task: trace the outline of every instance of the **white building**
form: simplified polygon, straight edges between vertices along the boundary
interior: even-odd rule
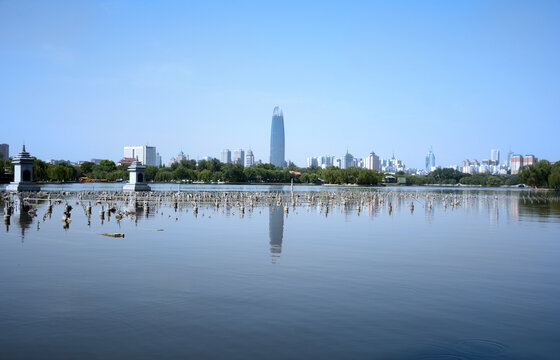
[[[233,155],[232,162],[235,164],[244,164],[245,157],[245,153],[244,150],[240,149],[238,149],[233,151]]]
[[[347,153],[342,156],[341,161],[340,167],[341,169],[345,169],[356,166],[355,165],[354,158],[347,150]]]
[[[500,157],[500,150],[498,149],[491,149],[491,158],[490,160],[492,161],[493,165],[499,165]]]
[[[253,154],[252,150],[248,150],[245,157],[245,167],[251,167],[255,165],[254,155]]]
[[[379,156],[378,156],[372,151],[368,156],[365,161],[365,168],[369,169],[370,170],[374,170],[379,171],[380,169],[380,161]]]
[[[231,151],[228,149],[222,149],[220,153],[220,161],[223,163],[228,164],[232,162]]]
[[[156,148],[151,146],[143,145],[145,146],[124,146],[124,158],[137,158],[139,162],[143,165],[150,166],[156,166]]]
[[[317,157],[308,157],[307,160],[307,166],[308,168],[312,167],[316,166],[315,167],[319,166],[319,162]]]

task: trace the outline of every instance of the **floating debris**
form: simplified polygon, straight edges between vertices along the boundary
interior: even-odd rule
[[[107,236],[108,237],[123,238],[126,236],[122,233],[97,233],[97,235]]]

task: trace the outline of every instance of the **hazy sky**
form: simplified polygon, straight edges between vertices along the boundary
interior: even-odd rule
[[[560,160],[560,1],[322,1],[226,2],[148,1],[0,1],[0,143],[9,143],[13,155],[24,140],[30,152],[43,159],[87,160],[91,158],[121,159],[124,145],[155,145],[165,161],[182,150],[193,158],[219,155],[220,149],[252,148],[256,158],[268,162],[271,119],[274,106],[283,108],[286,134],[286,157],[303,167],[306,157],[326,154],[341,156],[347,149],[355,156],[364,158],[371,149],[384,158],[394,153],[410,167],[423,167],[426,152],[432,145],[438,165],[456,164],[465,158],[489,158],[491,148],[499,148],[503,159],[510,148],[517,153],[532,153],[541,159]]]

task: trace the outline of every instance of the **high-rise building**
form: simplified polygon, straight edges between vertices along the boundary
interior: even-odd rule
[[[538,161],[538,160],[534,155],[530,154],[529,155],[525,155],[523,159],[523,166],[533,165],[537,163]]]
[[[316,167],[319,166],[318,163],[318,158],[316,157],[308,157],[307,160],[307,166],[308,168],[312,167]]]
[[[279,107],[275,107],[273,112],[271,128],[270,153],[270,163],[276,166],[281,167],[285,167],[285,142],[284,123],[283,112]]]
[[[431,172],[432,171],[436,168],[435,157],[434,153],[430,150],[427,155],[425,160],[426,170],[427,172]]]
[[[159,167],[163,165],[162,161],[162,157],[161,156],[158,151],[158,153],[156,153],[156,166]]]
[[[251,167],[255,165],[254,156],[253,151],[249,149],[246,154],[245,157],[245,167]]]
[[[231,153],[232,152],[228,149],[222,149],[220,155],[220,161],[223,163],[228,164],[232,162]]]
[[[493,165],[499,165],[500,157],[500,150],[498,149],[491,149],[491,159],[490,159]]]
[[[244,164],[245,157],[245,153],[244,150],[240,149],[238,149],[233,151],[233,159],[232,159],[234,164]]]
[[[372,151],[368,156],[366,159],[365,163],[365,167],[370,170],[374,170],[379,171],[380,169],[380,160],[378,155],[377,155]]]
[[[156,148],[151,146],[143,145],[145,146],[124,146],[124,158],[137,158],[139,162],[143,165],[152,166],[156,166]]]
[[[348,151],[342,156],[341,161],[340,168],[342,169],[346,169],[354,166],[354,158]]]
[[[524,165],[523,160],[524,160],[522,155],[512,155],[511,158],[510,162],[511,174],[517,174],[519,173],[519,169]]]
[[[9,157],[9,144],[0,144],[0,160],[7,160]]]

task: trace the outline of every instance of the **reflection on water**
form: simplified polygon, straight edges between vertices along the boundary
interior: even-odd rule
[[[99,358],[108,359],[197,358],[260,359],[313,358],[452,359],[556,359],[560,329],[560,241],[560,203],[554,195],[526,191],[426,189],[413,188],[317,191],[289,192],[280,187],[268,191],[263,187],[260,192],[153,193],[126,198],[114,193],[72,194],[51,193],[52,211],[48,207],[50,199],[3,197],[14,208],[9,223],[0,235],[0,358]],[[61,222],[67,204],[71,205],[71,224],[66,230]]]
[[[276,263],[282,251],[282,246],[284,226],[284,216],[283,209],[278,206],[269,206],[269,227],[270,251],[273,263]]]

